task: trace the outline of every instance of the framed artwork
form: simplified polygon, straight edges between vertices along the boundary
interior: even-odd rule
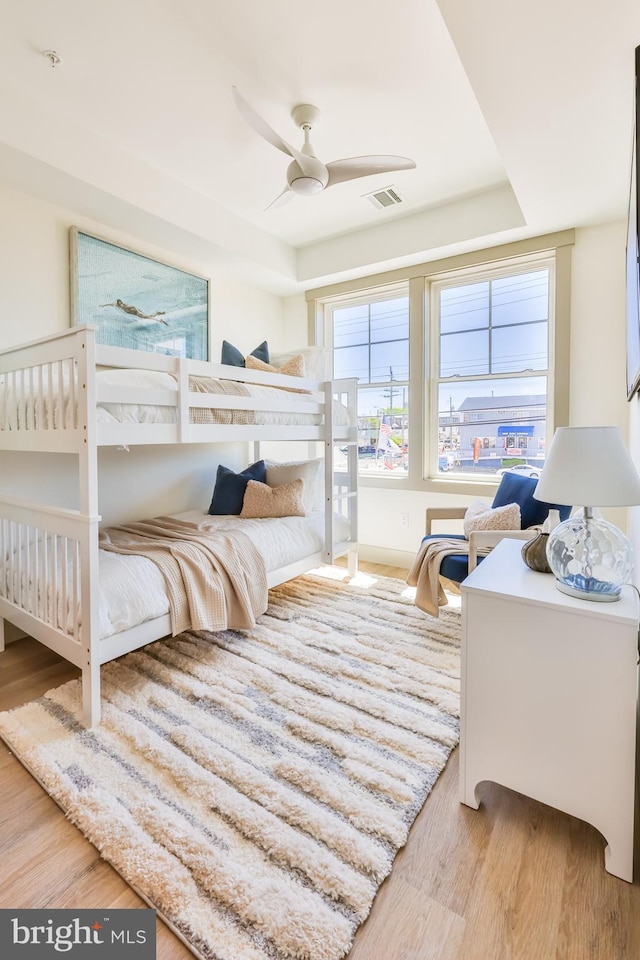
[[[97,326],[97,343],[202,360],[209,360],[209,280],[142,255],[71,227],[71,303],[72,325],[89,324]]]

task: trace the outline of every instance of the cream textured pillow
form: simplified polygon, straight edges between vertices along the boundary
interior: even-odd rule
[[[310,379],[319,380],[331,379],[332,361],[332,353],[328,347],[322,346],[308,346],[284,352],[270,352],[269,362],[279,370],[284,364],[298,354],[303,357],[305,369],[305,376]]]
[[[324,461],[322,457],[314,460],[284,462],[279,462],[266,459],[266,482],[271,488],[300,479],[304,481],[303,501],[306,514],[323,509],[323,488],[321,470]]]
[[[249,481],[244,496],[242,510],[240,514],[240,518],[278,518],[290,516],[305,516],[303,500],[304,481],[300,479],[275,487],[271,487],[258,481]]]
[[[474,500],[467,510],[463,522],[463,526],[465,538],[469,539],[470,533],[475,531],[496,530],[519,530],[521,526],[520,504],[514,503],[495,508],[491,507],[481,500]]]
[[[262,361],[252,356],[246,356],[246,368],[291,376],[301,377],[305,377],[305,371],[304,358],[300,355],[295,355],[280,367],[276,367],[271,364]],[[286,390],[290,392],[303,393],[308,393],[311,391],[289,387],[279,386],[278,389]]]

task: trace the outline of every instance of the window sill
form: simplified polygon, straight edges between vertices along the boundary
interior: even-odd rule
[[[359,474],[358,483],[361,488],[400,490],[420,492],[480,497],[493,497],[500,480],[461,478],[433,478],[414,481],[409,476],[399,477],[372,476],[367,474]]]

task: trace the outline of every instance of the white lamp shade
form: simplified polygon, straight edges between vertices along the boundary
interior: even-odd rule
[[[534,494],[534,498],[547,502],[573,506],[610,507],[640,504],[640,478],[617,426],[598,427],[561,427],[556,430],[546,458],[545,464]]]

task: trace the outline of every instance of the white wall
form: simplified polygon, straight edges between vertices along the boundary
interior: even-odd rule
[[[211,360],[219,361],[222,339],[227,339],[248,353],[265,338],[278,347],[286,346],[283,298],[225,276],[224,265],[194,260],[180,253],[181,234],[177,232],[175,249],[160,248],[76,214],[0,184],[0,349],[67,329],[70,323],[69,294],[69,227],[73,225],[144,254],[211,278]],[[184,448],[171,465],[167,461],[167,448],[146,448],[127,454],[101,450],[100,508],[108,522],[151,516],[192,507],[207,510],[219,461],[237,470],[246,465],[252,453],[247,443]],[[72,492],[77,487],[73,457],[57,457],[53,468],[44,472],[30,459],[30,487],[24,486],[24,469],[19,457],[0,454],[0,488],[7,493],[26,496],[44,495],[36,486],[46,478],[46,494],[49,501],[64,506],[77,506]]]
[[[572,425],[618,425],[626,436],[629,412],[626,397],[626,303],[625,270],[626,224],[620,221],[600,226],[577,230],[572,259],[571,322],[570,416]]]
[[[211,278],[211,359],[218,361],[222,338],[226,338],[248,352],[266,337],[282,347],[284,338],[284,302],[282,298],[238,281],[226,279],[223,264],[194,260],[180,254],[181,235],[176,232],[176,247],[171,249],[154,246],[131,235],[106,228],[101,224],[12,189],[0,182],[0,254],[1,272],[0,295],[0,348],[66,329],[70,323],[69,294],[69,227],[73,225],[144,254]]]
[[[620,221],[599,226],[577,230],[572,259],[570,424],[578,426],[597,425],[617,425],[626,439],[629,427],[629,405],[626,399],[626,223]],[[601,510],[603,517],[626,531],[629,525],[629,511],[623,508]]]
[[[571,353],[570,368],[570,423],[574,425],[619,425],[624,437],[628,435],[630,405],[626,403],[625,342],[625,258],[626,224],[622,221],[578,230],[572,259]],[[363,558],[407,566],[413,558],[424,532],[424,515],[427,506],[467,505],[473,497],[450,494],[428,494],[411,491],[361,487],[359,497],[359,539]],[[637,402],[633,407],[634,416],[632,445],[640,468],[640,412]],[[623,529],[627,527],[627,510],[602,510],[605,517]],[[634,510],[633,521],[636,528],[637,554],[640,558],[640,518]],[[480,487],[477,495],[490,502],[492,495]],[[407,526],[402,525],[403,515],[407,515]]]
[[[307,316],[307,304],[304,294],[285,298],[284,303],[284,321],[283,328],[284,344],[287,349],[305,346],[309,344]]]

